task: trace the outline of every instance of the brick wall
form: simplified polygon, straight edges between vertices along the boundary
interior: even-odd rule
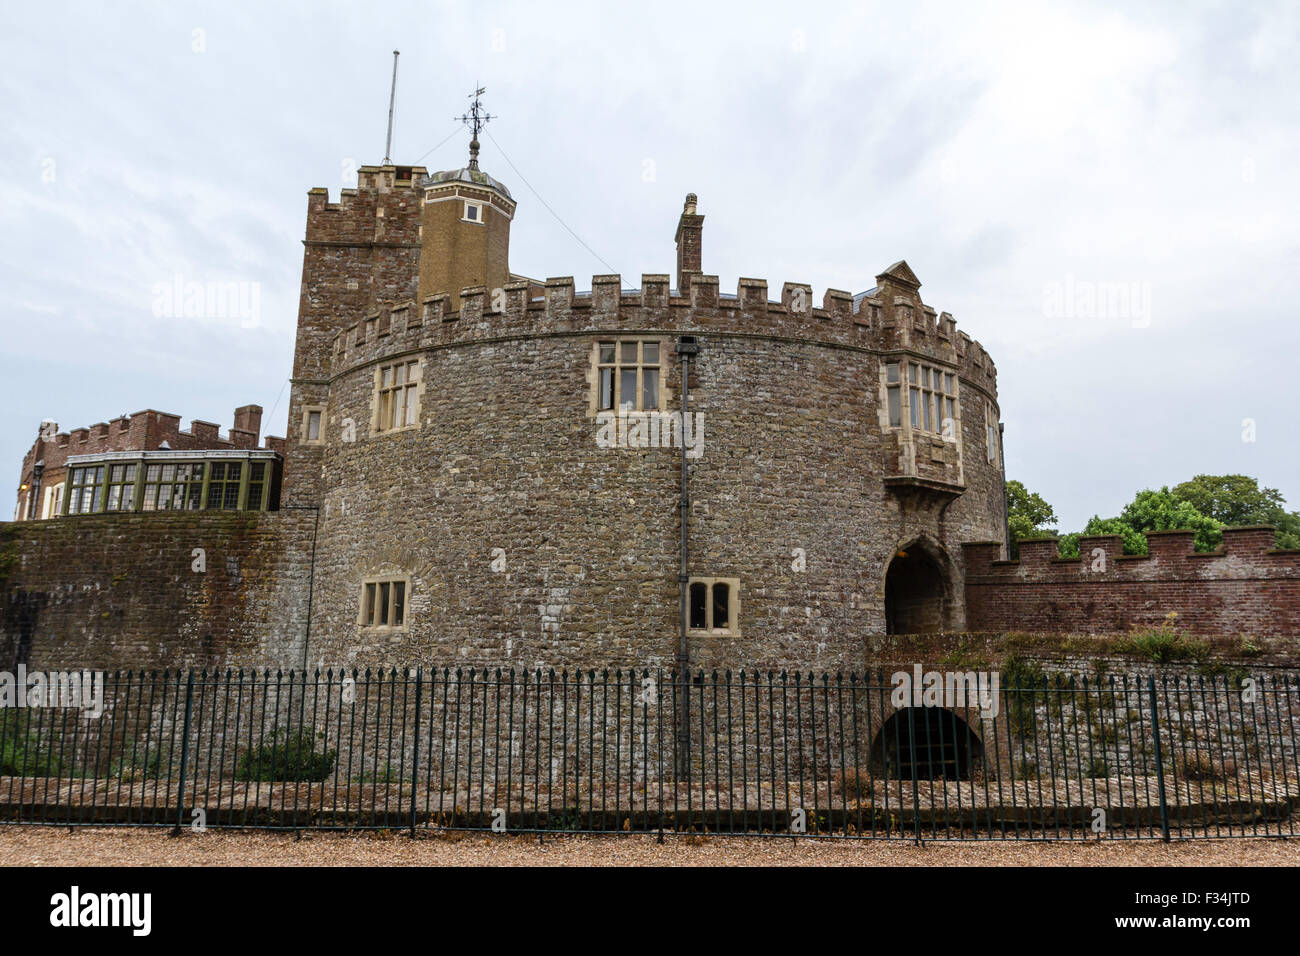
[[[1082,537],[1079,559],[1059,559],[1056,540],[1021,541],[1019,562],[1000,560],[1000,543],[963,544],[968,629],[993,631],[1008,630],[1101,633],[1161,623],[1169,612],[1176,612],[1178,627],[1202,634],[1300,637],[1300,551],[1275,550],[1272,527],[1226,528],[1221,551],[1209,553],[1193,552],[1193,532],[1174,531],[1148,534],[1149,555],[1123,555],[1120,536]]]
[[[71,456],[112,452],[157,450],[165,442],[171,450],[196,451],[240,449],[257,449],[263,409],[255,404],[235,409],[233,423],[226,438],[220,438],[218,425],[193,419],[190,430],[181,430],[179,415],[148,409],[104,423],[38,438],[23,458],[20,483],[32,484],[34,477],[34,464],[43,461],[42,488],[47,489],[66,479],[67,459]],[[282,452],[283,440],[269,435],[266,440],[266,448]]]
[[[314,510],[261,513],[167,513],[97,515],[1,525],[13,565],[0,597],[0,671],[21,661],[36,669],[161,669],[165,667],[300,666],[305,629]],[[194,549],[203,549],[206,571],[194,571]]]

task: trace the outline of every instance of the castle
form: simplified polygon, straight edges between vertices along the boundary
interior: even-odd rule
[[[310,190],[287,436],[255,449],[261,409],[241,408],[227,440],[203,422],[201,441],[109,440],[136,427],[136,417],[93,429],[97,443],[43,435],[25,461],[18,516],[53,518],[8,525],[0,667],[6,659],[50,666],[435,665],[863,668],[884,635],[983,630],[1119,630],[1175,612],[1204,633],[1300,634],[1300,552],[1278,552],[1261,529],[1228,530],[1223,553],[1192,556],[1190,532],[1165,535],[1144,558],[1122,559],[1119,539],[1085,539],[1073,563],[1028,545],[1021,563],[1005,561],[1006,508],[996,368],[982,346],[920,298],[921,280],[903,260],[883,269],[866,292],[828,290],[816,301],[808,284],[741,278],[733,294],[703,270],[704,216],[690,194],[676,224],[676,274],[596,275],[581,292],[571,277],[536,280],[510,270],[509,239],[517,205],[506,186],[479,169],[477,137],[467,167],[429,174],[423,166],[365,166],[335,204],[322,187]],[[48,447],[60,449],[58,490],[29,501]],[[155,484],[184,483],[171,466],[199,485],[162,507]]]

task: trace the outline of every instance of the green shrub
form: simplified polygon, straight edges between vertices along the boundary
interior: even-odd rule
[[[306,731],[288,732],[275,731],[268,742],[241,752],[236,765],[236,779],[243,781],[322,782],[333,773],[337,759],[337,750],[316,750],[314,736]]]
[[[57,742],[42,741],[36,733],[15,727],[7,729],[0,741],[0,775],[38,777],[58,777],[64,775]]]
[[[1122,644],[1122,649],[1126,652],[1140,656],[1160,664],[1181,661],[1203,662],[1210,654],[1209,643],[1193,639],[1185,632],[1178,630],[1175,624],[1177,612],[1170,612],[1159,627],[1146,629],[1135,627]]]

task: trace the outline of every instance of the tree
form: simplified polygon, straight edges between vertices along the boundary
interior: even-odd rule
[[[1040,496],[1031,492],[1019,480],[1008,480],[1006,484],[1008,500],[1008,522],[1013,543],[1026,538],[1047,536],[1056,534],[1057,519],[1052,506]]]
[[[1194,545],[1197,551],[1214,551],[1222,541],[1222,523],[1201,513],[1189,502],[1178,497],[1166,486],[1157,491],[1148,489],[1139,492],[1117,517],[1104,519],[1093,515],[1081,535],[1119,534],[1123,538],[1123,552],[1131,554],[1147,554],[1147,544],[1144,534],[1149,531],[1176,530],[1190,530],[1195,532]],[[1065,557],[1078,556],[1080,533],[1063,536],[1060,552]]]
[[[1195,549],[1199,551],[1211,551],[1217,549],[1221,543],[1223,522],[1204,514],[1188,501],[1178,497],[1165,486],[1158,491],[1146,490],[1139,492],[1133,501],[1122,510],[1119,519],[1138,532],[1170,530],[1195,530]]]
[[[1031,492],[1018,480],[1007,480],[1006,485],[1008,504],[1008,523],[1010,538],[1010,558],[1014,560],[1019,556],[1018,542],[1024,539],[1055,535],[1057,520],[1051,505],[1039,495]]]
[[[1259,486],[1257,479],[1242,475],[1197,475],[1192,479],[1175,486],[1171,491],[1176,497],[1191,504],[1198,512],[1227,526],[1254,525],[1268,524],[1277,529],[1277,545],[1281,548],[1300,548],[1300,513],[1286,511],[1284,498],[1277,489]]]
[[[1089,521],[1082,532],[1075,532],[1061,536],[1059,552],[1062,557],[1080,557],[1079,540],[1082,535],[1120,535],[1122,539],[1123,552],[1131,554],[1145,554],[1147,550],[1146,541],[1142,533],[1119,518],[1104,518],[1094,515]]]

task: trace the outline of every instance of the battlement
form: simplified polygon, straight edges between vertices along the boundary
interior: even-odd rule
[[[150,408],[87,427],[55,432],[38,438],[24,458],[22,478],[28,480],[36,461],[42,462],[47,474],[52,475],[63,468],[69,456],[111,452],[156,450],[164,445],[173,450],[257,449],[262,412],[261,406],[247,405],[235,410],[234,422],[223,438],[217,424],[194,419],[189,430],[180,429],[181,416]],[[268,435],[265,447],[274,450],[275,443],[284,441]]]
[[[362,192],[386,193],[395,190],[416,190],[421,188],[422,181],[427,175],[427,168],[423,166],[405,166],[391,165],[377,166],[365,165],[357,169],[357,187],[341,188],[338,201],[331,203],[329,199],[329,190],[325,187],[315,187],[308,190],[309,209],[336,211],[344,208]]]
[[[1195,552],[1193,531],[1148,532],[1148,555],[1124,555],[1120,535],[1081,536],[1079,558],[1059,558],[1057,538],[1021,540],[1018,561],[1001,560],[1001,542],[963,543],[968,625],[975,630],[1122,631],[1134,626],[1159,626],[1169,612],[1175,612],[1178,627],[1205,634],[1300,635],[1300,550],[1276,549],[1274,528],[1266,526],[1224,528],[1222,548],[1213,552]]]
[[[1271,525],[1224,528],[1222,546],[1214,552],[1194,551],[1195,532],[1190,530],[1151,531],[1144,534],[1148,550],[1147,554],[1124,554],[1121,535],[1084,535],[1079,538],[1079,557],[1059,557],[1059,538],[1047,537],[1024,539],[1019,542],[1019,560],[1001,559],[1001,542],[975,542],[962,545],[968,575],[989,575],[1004,578],[1043,574],[1062,580],[1072,575],[1109,575],[1112,580],[1128,574],[1145,574],[1157,568],[1196,572],[1225,559],[1239,570],[1257,558],[1274,561],[1285,577],[1293,573],[1300,579],[1300,550],[1277,549],[1275,545],[1275,530]],[[1212,576],[1220,576],[1225,569],[1217,569]]]
[[[687,275],[687,289],[672,289],[667,274],[643,274],[638,288],[624,288],[620,274],[593,275],[589,291],[576,291],[573,276],[547,278],[540,288],[523,279],[492,290],[477,286],[460,290],[461,308],[450,309],[451,296],[443,292],[372,312],[334,336],[331,349],[333,375],[393,354],[480,340],[564,333],[609,333],[631,329],[768,336],[919,356],[957,369],[962,380],[996,394],[996,368],[982,346],[958,328],[950,313],[937,313],[903,285],[880,284],[899,293],[891,296],[868,294],[856,297],[845,290],[826,289],[817,305],[810,284],[785,282],[777,299],[771,298],[766,280],[741,277],[734,294],[720,293],[718,276]]]

